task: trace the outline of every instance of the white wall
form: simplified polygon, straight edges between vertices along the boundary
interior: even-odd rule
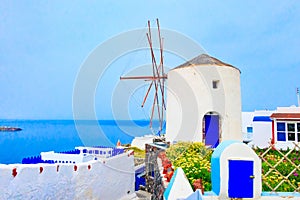
[[[244,160],[253,160],[254,162],[254,177],[255,175],[254,182],[254,198],[259,198],[261,195],[262,190],[261,175],[261,161],[255,152],[250,148],[246,145],[242,143],[234,143],[225,149],[221,155],[220,160],[220,173],[221,179],[220,196],[219,194],[220,199],[226,199],[228,196],[228,185],[229,175],[228,177],[229,169],[229,159],[236,158]]]
[[[300,107],[292,106],[288,107],[277,107],[277,113],[300,113]]]
[[[272,137],[272,122],[270,121],[252,121],[255,117],[272,116],[270,115],[276,111],[270,110],[272,111],[266,110],[256,110],[258,111],[250,112],[243,112],[242,115],[242,127],[243,133],[247,133],[247,127],[249,126],[253,128],[252,139],[252,143],[251,141],[250,145],[259,147],[260,148],[265,148],[269,147]]]
[[[247,134],[248,134],[247,129],[247,127],[253,127],[253,122],[254,112],[242,112],[242,131],[244,138],[244,139],[248,139]],[[254,134],[251,134],[251,139],[253,135]],[[249,136],[250,138],[250,135]]]
[[[211,65],[205,66],[198,66],[179,68],[171,70],[168,74],[167,108],[166,119],[167,123],[166,130],[166,139],[170,141],[202,141],[202,123],[204,115],[211,111],[214,111],[220,114],[222,122],[221,128],[222,132],[222,139],[225,140],[232,139],[242,141],[241,120],[241,106],[240,83],[240,71],[235,68],[227,66],[215,66]],[[219,89],[212,89],[212,80],[219,80]]]
[[[256,146],[260,148],[267,148],[271,145],[270,144],[272,137],[272,122],[253,122],[253,142],[254,146]]]
[[[145,144],[149,143],[153,143],[153,139],[156,137],[153,135],[147,135],[140,137],[136,137],[132,140],[131,145],[133,147],[138,147],[140,149],[145,150]]]
[[[83,154],[71,154],[55,153],[54,151],[50,151],[48,152],[42,152],[40,153],[41,157],[42,160],[46,160],[61,161],[68,161],[68,163],[74,163],[72,162],[79,163],[83,162]]]
[[[74,165],[70,164],[60,164],[58,172],[57,171],[57,164],[32,164],[28,165],[22,164],[0,165],[0,199],[105,199],[131,199],[131,197],[135,196],[134,185],[135,180],[134,173],[134,163],[133,156],[128,156],[128,152],[105,160],[105,162],[95,161],[85,163],[77,164],[77,171],[74,170]],[[16,168],[18,173],[14,178],[12,175],[13,168]],[[42,173],[40,173],[40,167],[44,167]],[[90,164],[90,169],[87,168]]]

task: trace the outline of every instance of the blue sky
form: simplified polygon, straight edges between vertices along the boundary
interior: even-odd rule
[[[0,119],[72,119],[72,97],[74,84],[81,65],[90,53],[99,45],[115,35],[137,28],[144,28],[148,20],[154,21],[158,17],[162,28],[175,30],[190,37],[198,43],[212,56],[238,67],[241,71],[242,107],[243,111],[251,111],[257,109],[274,109],[278,106],[289,106],[297,103],[295,91],[296,87],[300,87],[300,36],[300,3],[296,1],[240,1],[236,0],[226,1],[145,1],[10,1],[3,0],[0,7]],[[101,110],[100,118],[111,118],[110,108]],[[101,105],[101,91],[97,91],[98,99],[96,107]],[[174,61],[169,61],[173,65],[182,64],[174,58]]]

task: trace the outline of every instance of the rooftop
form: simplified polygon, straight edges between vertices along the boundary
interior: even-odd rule
[[[270,117],[270,118],[281,119],[300,119],[300,113],[273,113]]]
[[[173,69],[176,69],[190,67],[203,65],[207,66],[208,65],[221,66],[225,66],[232,67],[240,71],[239,69],[229,64],[223,62],[218,59],[213,57],[206,54],[202,54],[192,59],[191,60],[184,63]]]

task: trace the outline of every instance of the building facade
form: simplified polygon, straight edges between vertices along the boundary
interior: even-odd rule
[[[209,146],[215,147],[223,140],[231,139],[242,141],[241,122],[241,104],[240,81],[240,70],[233,66],[225,63],[217,59],[205,54],[201,55],[169,71],[168,76],[167,108],[166,119],[167,123],[166,128],[166,137],[167,141],[175,142],[180,141],[198,141],[203,142]]]
[[[243,124],[244,141],[248,141],[250,145],[261,148],[266,148],[273,144],[274,144],[276,148],[283,149],[292,148],[296,145],[294,143],[300,142],[300,107],[290,106],[292,107],[279,107],[275,110],[271,111],[262,111],[246,112],[242,114]]]

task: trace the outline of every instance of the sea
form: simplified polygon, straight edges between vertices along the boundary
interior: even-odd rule
[[[130,144],[135,137],[152,134],[156,134],[151,130],[149,128],[149,121],[145,120],[139,120],[135,121],[127,120],[101,120],[97,121],[83,120],[76,121],[72,120],[0,120],[0,126],[15,127],[21,128],[21,131],[8,132],[0,131],[0,163],[5,164],[22,163],[22,159],[27,157],[38,156],[42,152],[52,151],[59,152],[72,150],[77,146],[115,146],[118,140],[123,144]]]

